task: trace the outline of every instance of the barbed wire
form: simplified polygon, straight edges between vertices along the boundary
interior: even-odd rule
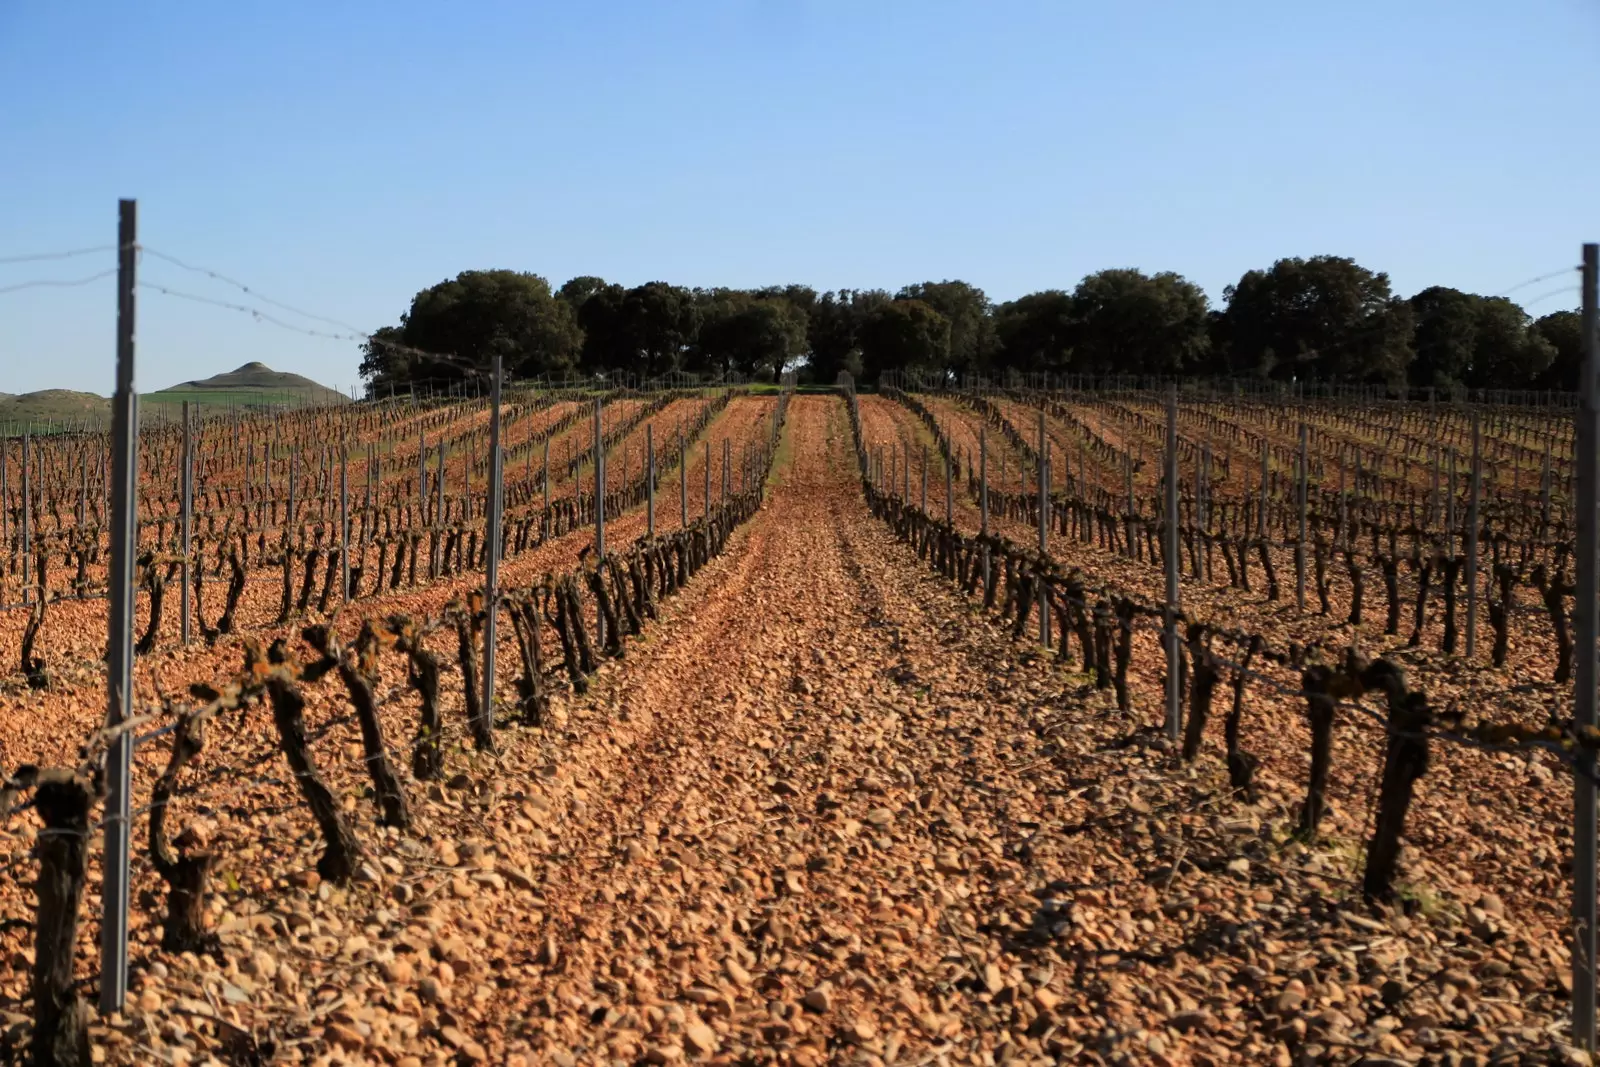
[[[1569,266],[1528,279],[1492,295],[1497,298],[1506,297],[1510,294],[1524,288],[1564,275],[1581,271],[1581,266]]]
[[[1569,285],[1561,288],[1549,291],[1523,302],[1521,306],[1525,308],[1530,308],[1539,303],[1552,297],[1564,294],[1571,294],[1577,297],[1582,297],[1577,287]]]
[[[66,259],[86,255],[117,250],[118,245],[100,245],[90,247],[60,251],[0,256],[0,265],[4,265]]]
[[[262,302],[303,317],[326,323],[367,337],[366,331],[337,319],[304,310],[266,295],[246,284],[212,269],[188,263],[172,255],[146,246],[141,246],[142,252],[191,272],[203,275],[232,286]]]
[[[74,279],[37,279],[0,287],[0,294],[8,293],[36,288],[68,288],[84,286],[117,274],[117,268],[110,268],[85,277]]]

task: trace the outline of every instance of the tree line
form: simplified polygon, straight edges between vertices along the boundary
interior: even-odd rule
[[[572,279],[556,290],[538,274],[508,270],[469,271],[417,293],[398,325],[382,327],[363,346],[362,375],[374,391],[421,381],[457,380],[488,369],[496,352],[514,377],[531,377],[620,372],[648,379],[675,371],[714,376],[776,377],[789,368],[806,380],[830,383],[844,370],[869,385],[886,373],[909,372],[932,378],[1005,377],[1013,373],[1183,375],[1460,388],[1577,389],[1582,334],[1577,311],[1558,311],[1535,319],[1513,300],[1434,285],[1406,299],[1393,294],[1388,277],[1340,256],[1279,259],[1269,269],[1249,271],[1223,291],[1224,306],[1213,309],[1203,289],[1176,273],[1117,268],[1091,273],[1070,291],[1047,289],[995,305],[977,286],[957,280],[919,282],[893,293],[878,289],[817,290],[806,285],[702,289],[656,281],[629,288],[591,275]]]

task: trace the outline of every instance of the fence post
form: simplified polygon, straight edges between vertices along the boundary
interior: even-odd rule
[[[445,508],[446,476],[446,445],[442,434],[437,446],[436,501],[434,519],[435,525],[444,522],[447,518]]]
[[[32,530],[31,503],[31,433],[25,430],[22,438],[21,465],[21,543],[23,591],[23,604],[32,603],[32,565],[31,534]]]
[[[1166,721],[1168,737],[1175,740],[1180,736],[1182,727],[1182,710],[1180,696],[1180,656],[1178,614],[1180,609],[1178,511],[1177,415],[1176,386],[1169,386],[1167,402],[1165,474],[1166,550],[1166,594],[1164,636],[1167,658],[1166,699],[1167,707]]]
[[[1302,420],[1299,424],[1298,436],[1297,476],[1297,496],[1298,530],[1295,556],[1296,570],[1296,590],[1297,608],[1300,613],[1305,613],[1307,565],[1306,557],[1308,486],[1308,437],[1306,424]]]
[[[1264,436],[1261,443],[1260,474],[1258,524],[1258,537],[1264,541],[1267,534],[1267,515],[1269,503],[1270,459],[1270,448],[1268,440]]]
[[[293,525],[295,519],[299,458],[298,445],[292,445],[290,450],[285,524],[286,528]]]
[[[953,526],[953,462],[950,456],[946,454],[944,463],[945,475],[945,488],[946,500],[945,515],[947,526]]]
[[[375,513],[373,508],[374,486],[380,474],[375,443],[369,443],[367,447],[367,460],[364,490],[363,513],[361,543],[364,549],[369,542],[375,528]]]
[[[1474,656],[1477,630],[1479,533],[1481,482],[1482,478],[1481,459],[1482,440],[1479,410],[1473,408],[1471,420],[1472,440],[1472,462],[1470,474],[1468,527],[1466,534],[1467,611],[1465,639],[1465,654],[1469,660]]]
[[[1541,538],[1547,537],[1550,520],[1551,500],[1551,441],[1546,437],[1541,472]]]
[[[1582,276],[1582,338],[1583,352],[1580,401],[1575,427],[1578,497],[1575,511],[1577,554],[1574,726],[1579,730],[1596,726],[1597,626],[1600,622],[1600,582],[1597,578],[1597,551],[1600,547],[1597,528],[1597,450],[1600,446],[1600,348],[1597,344],[1596,274],[1600,272],[1600,245],[1583,245]],[[1595,971],[1597,888],[1596,853],[1597,840],[1595,762],[1591,748],[1579,745],[1574,755],[1574,786],[1575,792],[1573,918],[1573,1045],[1594,1052],[1596,1042],[1596,992]]]
[[[982,549],[982,575],[986,592],[989,585],[991,564],[989,547],[987,540],[989,534],[988,507],[986,425],[980,425],[980,450],[980,534],[984,541]]]
[[[135,389],[135,341],[136,201],[119,201],[117,352],[116,386],[112,402],[113,482],[110,548],[107,677],[107,726],[117,726],[131,716],[134,612],[134,565],[137,506],[137,395]],[[132,734],[122,733],[113,740],[106,757],[107,792],[104,843],[100,986],[100,1008],[102,1016],[121,1011],[127,993],[131,755],[133,744]]]
[[[722,461],[721,496],[720,502],[725,504],[729,489],[731,441],[725,437],[724,442]]]
[[[597,396],[594,403],[593,447],[594,461],[594,499],[596,567],[602,566],[606,552],[604,503],[605,481],[603,441],[603,396]],[[604,647],[606,637],[604,612],[597,603],[596,647]]]
[[[678,463],[680,470],[680,528],[688,528],[687,484],[687,465],[686,438],[680,423],[679,430],[679,459]]]
[[[340,503],[339,516],[340,523],[341,603],[347,603],[349,598],[350,554],[350,533],[348,479],[348,445],[341,432],[340,467],[339,471],[340,493]]]
[[[712,493],[711,479],[712,475],[712,462],[711,443],[709,439],[704,442],[705,457],[704,462],[704,519],[709,522]]]
[[[1457,459],[1455,447],[1450,447],[1448,462],[1448,487],[1446,497],[1446,544],[1448,553],[1452,558],[1455,552],[1456,536]]]
[[[9,513],[7,461],[8,445],[6,435],[0,432],[0,554],[0,590],[5,586],[4,578],[9,568],[11,549],[9,526]]]
[[[81,454],[80,472],[81,476],[79,502],[77,514],[77,520],[80,528],[88,525],[88,497],[89,463],[88,452],[85,448]],[[82,589],[78,594],[82,597]]]
[[[927,445],[923,443],[921,447],[920,482],[921,510],[926,517],[927,511],[928,460]]]
[[[1045,415],[1042,409],[1038,415],[1039,446],[1037,454],[1038,509],[1038,547],[1042,563],[1048,549],[1048,539],[1050,504],[1049,442],[1046,434]],[[1049,605],[1047,601],[1048,586],[1042,573],[1035,576],[1036,587],[1035,596],[1039,611],[1038,631],[1040,644],[1047,649],[1051,643],[1051,622]]]
[[[1211,531],[1211,513],[1210,502],[1212,452],[1209,439],[1203,444],[1196,498],[1196,507],[1198,524],[1204,537],[1202,542],[1206,549],[1200,553],[1203,579],[1208,582],[1212,579],[1209,535]]]
[[[492,733],[494,721],[495,666],[498,606],[498,576],[502,530],[502,459],[500,442],[501,418],[502,357],[496,352],[493,357],[493,378],[491,386],[486,527],[486,568],[483,695],[481,706],[486,735]]]
[[[181,416],[183,423],[180,480],[181,504],[181,566],[182,586],[180,594],[180,641],[186,647],[191,641],[191,595],[190,591],[192,543],[193,479],[193,450],[192,427],[189,400],[181,403]]]

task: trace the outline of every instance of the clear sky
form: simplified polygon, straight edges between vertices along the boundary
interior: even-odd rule
[[[620,0],[605,4],[355,2],[118,3],[0,0],[0,257],[113,244],[118,196],[139,199],[141,244],[233,277],[278,300],[369,330],[396,320],[416,291],[466,269],[505,267],[540,272],[556,285],[577,274],[702,286],[805,282],[824,290],[964,278],[1000,301],[1117,265],[1185,273],[1221,304],[1224,285],[1285,255],[1343,254],[1387,273],[1403,296],[1435,283],[1491,294],[1577,262],[1580,241],[1600,238],[1600,146],[1592,117],[1600,92],[1600,5],[1593,0],[1473,0],[940,2],[936,0]],[[114,376],[114,287],[110,277],[77,288],[2,290],[23,281],[84,278],[114,265],[105,251],[63,260],[0,265],[0,393],[64,386],[109,394]],[[358,382],[356,345],[297,335],[239,313],[140,291],[138,387],[147,391],[258,360],[343,388]],[[146,255],[141,280],[246,303],[239,291]],[[1576,305],[1575,276],[1519,289],[1537,314]]]

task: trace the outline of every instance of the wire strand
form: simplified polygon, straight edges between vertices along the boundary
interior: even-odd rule
[[[79,279],[37,279],[0,287],[0,294],[35,288],[67,288],[83,286],[117,274],[117,268],[111,268]]]
[[[1496,297],[1505,297],[1512,293],[1533,285],[1579,270],[1578,267],[1570,266],[1541,275],[1521,282],[1492,296]]]
[[[232,286],[263,302],[302,317],[322,322],[366,337],[367,333],[359,328],[337,319],[304,310],[266,295],[248,285],[212,269],[191,264],[169,254],[142,245],[142,251],[146,254],[174,265],[184,270],[203,275]]]
[[[0,265],[68,259],[84,255],[116,250],[117,245],[101,245],[92,247],[54,252],[34,253],[0,257]]]

